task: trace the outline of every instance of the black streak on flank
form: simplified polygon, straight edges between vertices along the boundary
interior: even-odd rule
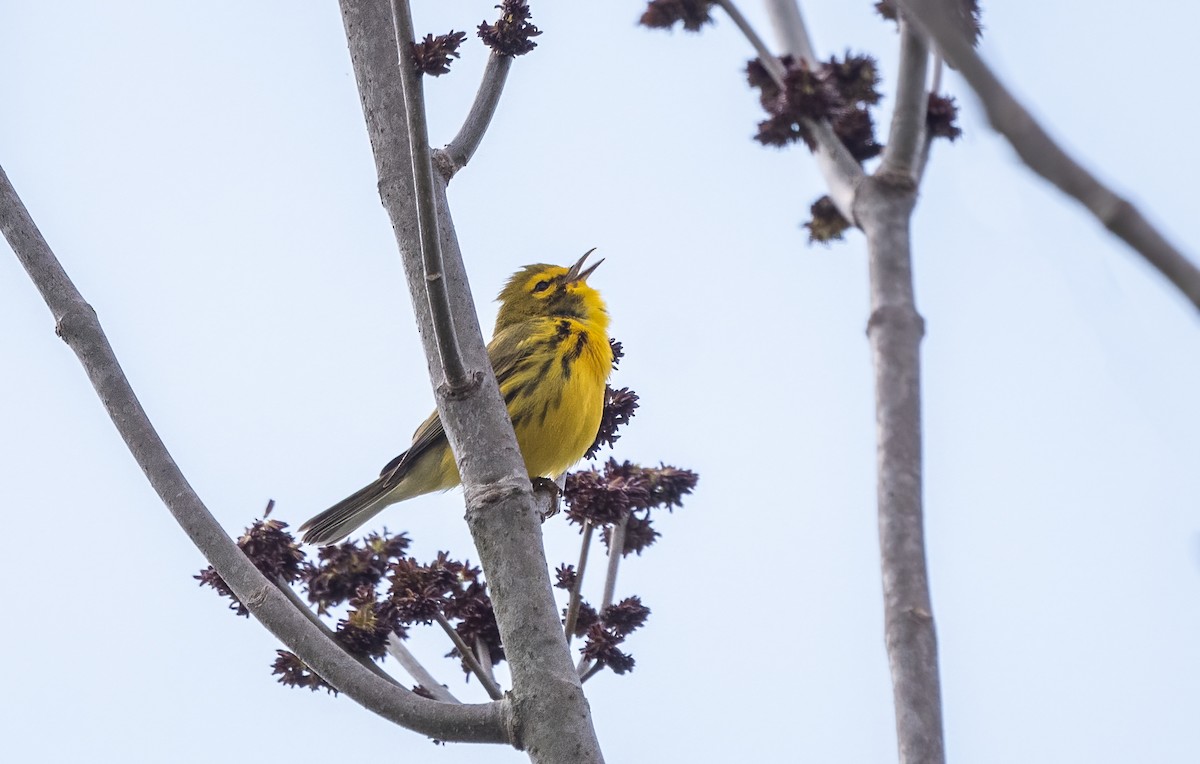
[[[574,347],[561,355],[561,364],[564,380],[569,380],[571,375],[573,363],[581,356],[588,343],[588,332],[581,330],[576,337],[576,341]]]
[[[587,331],[581,330],[577,336],[575,347],[571,350],[569,354],[572,360],[578,359],[581,356],[589,341],[589,337]]]

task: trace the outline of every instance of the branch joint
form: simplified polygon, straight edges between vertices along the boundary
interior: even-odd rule
[[[446,401],[461,401],[472,397],[481,386],[484,378],[484,373],[480,371],[469,371],[463,383],[456,385],[446,381],[437,387],[437,395]]]
[[[888,325],[900,330],[909,329],[914,330],[919,337],[923,338],[925,334],[925,320],[913,308],[897,305],[884,305],[873,311],[867,323],[866,332],[869,338],[875,329]]]

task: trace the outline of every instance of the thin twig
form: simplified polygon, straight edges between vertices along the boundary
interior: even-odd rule
[[[936,43],[950,64],[956,68],[979,96],[995,129],[1006,137],[1026,165],[1085,206],[1103,225],[1128,244],[1178,288],[1200,310],[1200,269],[1179,250],[1130,203],[1102,183],[1056,143],[1034,117],[1010,92],[979,56],[960,29],[955,26],[953,10],[944,0],[899,0],[901,5]]]
[[[396,633],[392,632],[389,636],[386,647],[389,654],[396,659],[409,675],[415,681],[439,701],[457,703],[461,702],[441,683],[436,680],[432,675],[411,652]]]
[[[463,390],[468,386],[469,378],[457,338],[444,271],[440,246],[440,232],[433,183],[433,173],[421,76],[412,61],[411,51],[414,44],[413,27],[408,0],[392,0],[392,12],[397,44],[398,63],[404,98],[426,287],[439,354],[448,388],[451,392]]]
[[[499,700],[504,697],[502,692],[493,680],[476,659],[472,650],[443,615],[439,612],[435,614],[435,619],[454,643],[463,660],[479,680],[489,695],[494,700]]]
[[[476,636],[475,657],[488,677],[495,685],[496,681],[494,670],[494,664],[491,655],[491,651],[489,647],[481,636]]]
[[[926,129],[920,153],[917,158],[915,170],[915,177],[917,185],[921,185],[932,147],[934,136]],[[933,71],[929,90],[929,94],[938,94],[941,88],[944,65],[944,60],[940,51],[935,48],[933,52]]]
[[[817,61],[812,42],[798,4],[795,0],[767,0],[765,4],[773,26],[784,48],[799,60],[807,62],[810,67],[816,67]]]
[[[900,174],[916,179],[916,169],[921,162],[920,154],[925,142],[928,95],[926,87],[929,54],[926,39],[909,23],[901,17],[900,24],[901,47],[895,101],[889,135],[878,172],[882,174]]]
[[[606,665],[599,663],[598,664],[592,665],[589,668],[585,669],[580,678],[581,683],[585,682],[592,677],[600,672]]]
[[[493,52],[490,56],[473,103],[458,133],[442,151],[450,161],[448,169],[451,176],[468,163],[479,146],[495,113],[514,57]]]
[[[625,537],[628,518],[628,513],[615,524],[610,535],[608,553],[608,564],[601,606],[598,612],[602,614],[613,602],[619,564],[624,555]]]
[[[623,557],[625,535],[628,519],[627,515],[614,524],[610,534],[608,548],[608,564],[601,603],[597,612],[602,615],[613,602],[618,571],[620,562]],[[581,676],[587,676],[594,672],[591,661],[585,658],[581,658],[577,665],[577,671]]]
[[[854,199],[865,174],[859,162],[853,157],[827,121],[805,122],[818,145],[813,154],[828,188],[829,196],[841,214],[849,221],[854,222]],[[794,0],[768,0],[767,7],[780,42],[786,52],[815,69],[818,65],[809,36],[798,6]],[[748,24],[744,28],[736,19],[741,16],[735,9],[730,15],[747,36],[756,50],[765,49],[764,45]],[[733,0],[719,0],[728,14]]]
[[[759,59],[779,88],[784,88],[784,80],[785,70],[777,55],[772,52],[750,23],[731,0],[717,0],[717,4],[724,10],[750,43],[758,55]]]
[[[308,617],[309,621],[316,625],[331,639],[336,640],[336,632],[327,625],[309,606],[290,585],[283,581],[278,579],[274,582],[278,588],[296,607],[302,613]],[[390,674],[368,657],[356,655],[354,657],[363,665],[374,673],[405,690],[410,691]]]
[[[56,331],[78,356],[104,407],[147,479],[179,524],[242,603],[291,651],[340,691],[377,714],[400,725],[442,740],[512,743],[500,704],[445,704],[423,698],[376,675],[347,653],[293,605],[289,598],[255,567],[212,516],[179,470],[133,392],[92,309],[76,289],[33,222],[4,171],[0,167],[0,229],[42,295],[56,321]]]
[[[571,589],[567,613],[564,625],[565,636],[569,646],[573,638],[581,602],[581,591],[583,579],[586,568],[594,527],[590,520],[585,520],[583,528],[581,547],[575,581]]]

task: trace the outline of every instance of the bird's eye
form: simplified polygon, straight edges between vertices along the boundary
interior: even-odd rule
[[[551,286],[551,282],[548,280],[542,280],[537,283],[533,288],[532,292],[536,293],[544,291]]]

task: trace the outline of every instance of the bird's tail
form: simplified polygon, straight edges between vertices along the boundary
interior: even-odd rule
[[[341,540],[396,500],[386,500],[394,484],[389,485],[382,476],[368,485],[305,522],[298,530],[304,532],[303,543],[318,545],[327,545]]]

